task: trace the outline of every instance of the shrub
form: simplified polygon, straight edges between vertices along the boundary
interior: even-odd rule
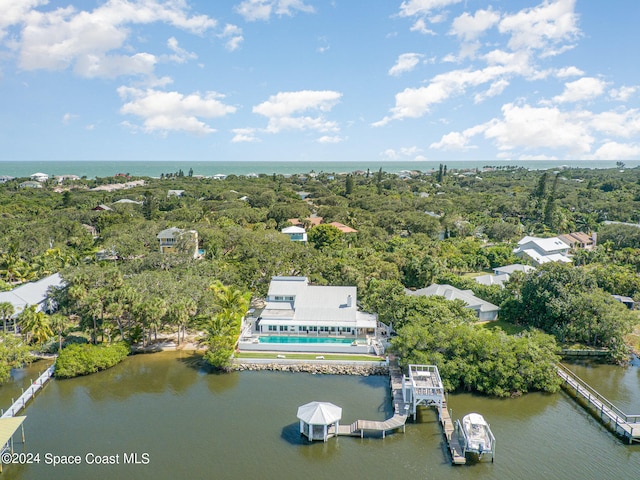
[[[72,344],[68,346],[61,351],[56,363],[55,374],[56,378],[69,378],[94,373],[112,367],[126,358],[130,352],[130,347],[124,342],[108,345]]]

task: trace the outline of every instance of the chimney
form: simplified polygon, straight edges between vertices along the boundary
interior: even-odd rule
[[[352,305],[352,297],[353,296],[349,295],[347,297],[347,307],[351,307]]]

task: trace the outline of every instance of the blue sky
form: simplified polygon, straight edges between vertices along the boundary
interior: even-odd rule
[[[640,160],[640,82],[637,47],[640,43],[640,2],[623,0],[147,0],[0,0],[0,160],[384,161],[520,160],[535,159]]]

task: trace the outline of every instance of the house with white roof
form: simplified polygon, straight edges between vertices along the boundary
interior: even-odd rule
[[[157,236],[159,243],[160,253],[164,254],[171,253],[175,253],[181,251],[193,251],[193,256],[194,258],[198,257],[198,236],[197,231],[193,230],[186,231],[176,227],[171,227],[160,232]]]
[[[432,284],[429,287],[413,291],[407,289],[405,292],[410,295],[419,296],[441,296],[448,300],[460,300],[464,302],[467,308],[474,310],[480,321],[491,321],[497,319],[500,308],[497,306],[475,296],[472,290],[462,290],[447,284]]]
[[[30,177],[32,180],[40,182],[45,182],[49,179],[49,175],[45,173],[39,172],[32,174]]]
[[[571,259],[568,255],[571,247],[565,242],[558,237],[543,238],[530,236],[526,236],[518,242],[518,247],[512,251],[517,256],[521,258],[526,258],[530,260],[536,265],[540,265],[550,262],[559,262],[570,263]]]
[[[255,324],[256,333],[267,335],[328,336],[336,337],[341,336],[355,338],[371,335],[375,336],[377,332],[377,315],[359,311],[357,305],[357,286],[323,286],[311,285],[306,277],[277,276],[272,278],[266,300],[266,305]]]
[[[479,284],[488,286],[493,285],[498,285],[502,288],[504,288],[504,284],[508,281],[513,273],[518,271],[525,273],[525,274],[536,270],[535,267],[519,264],[514,264],[501,267],[494,268],[494,274],[487,274],[474,277],[474,281]]]
[[[54,311],[57,307],[49,298],[48,293],[50,287],[63,287],[65,284],[60,275],[56,273],[37,281],[23,284],[9,291],[0,292],[0,303],[4,302],[8,302],[12,304],[14,308],[14,313],[11,317],[14,319],[29,306],[36,306],[36,310],[48,312]]]
[[[289,236],[290,240],[295,241],[307,242],[307,235],[306,231],[304,227],[296,226],[290,226],[282,229],[281,232]]]

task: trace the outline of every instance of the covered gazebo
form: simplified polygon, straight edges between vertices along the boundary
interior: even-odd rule
[[[335,427],[333,431],[337,433],[342,413],[342,409],[334,404],[327,402],[311,402],[298,408],[297,416],[300,421],[300,433],[305,435],[310,441],[317,440],[322,440],[326,442],[328,438],[329,426],[334,425]]]

